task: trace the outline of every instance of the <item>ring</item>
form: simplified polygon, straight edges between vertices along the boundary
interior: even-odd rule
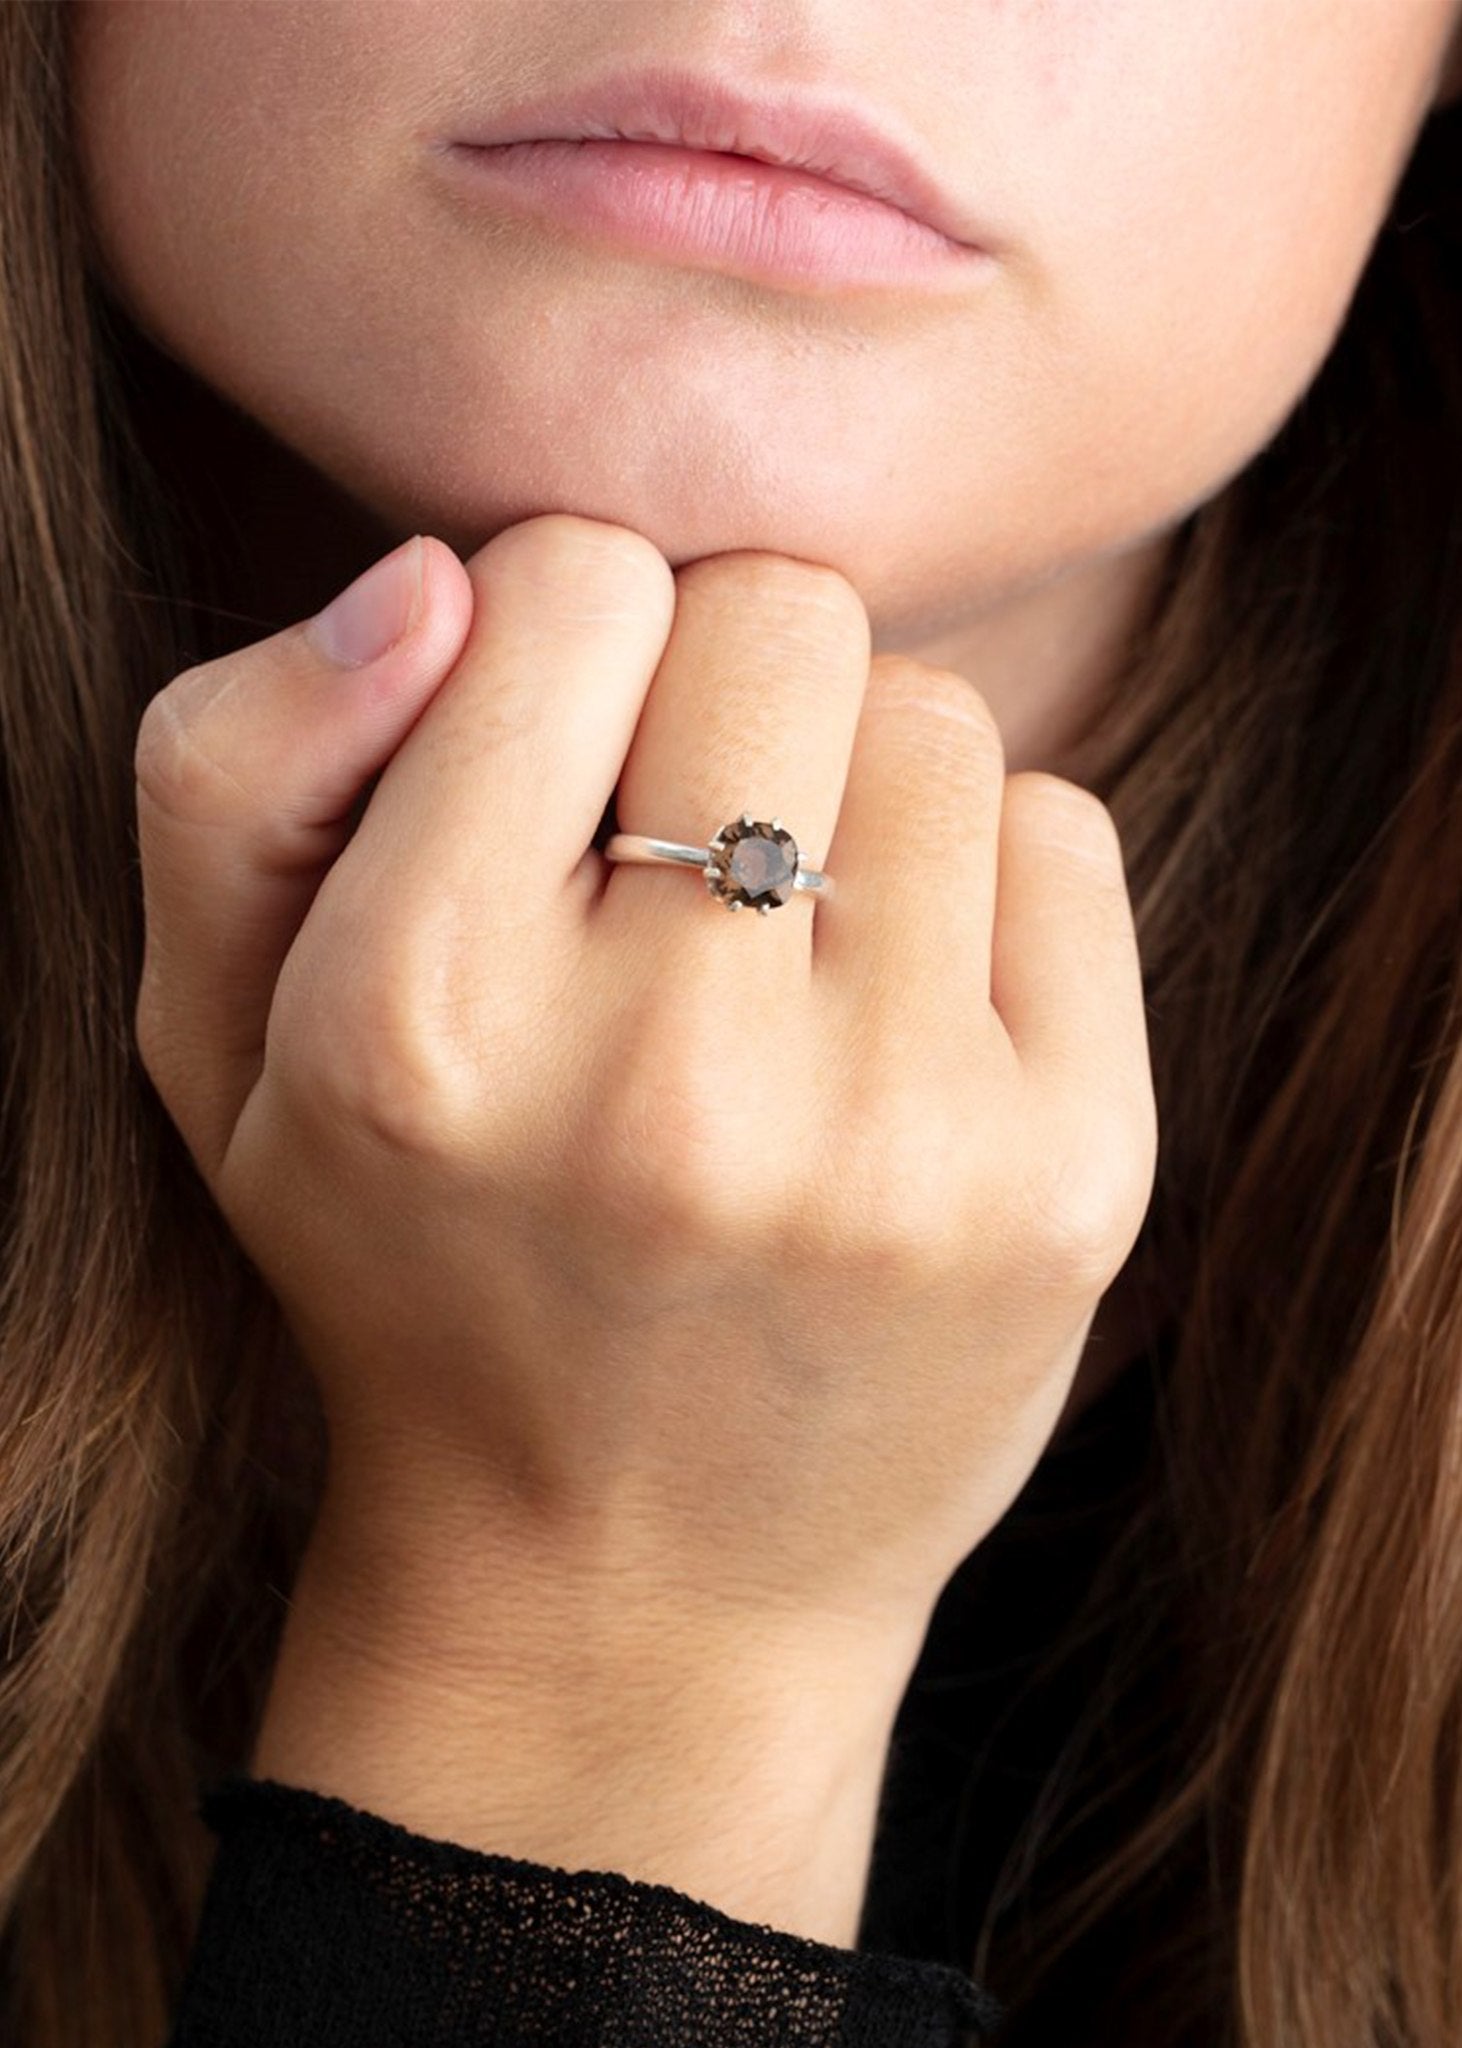
[[[603,849],[610,861],[677,864],[698,867],[704,875],[709,893],[734,911],[753,906],[762,916],[790,900],[794,891],[812,891],[825,899],[833,895],[833,878],[817,870],[801,867],[798,845],[777,817],[765,822],[746,814],[726,825],[703,848],[635,834],[614,832]]]

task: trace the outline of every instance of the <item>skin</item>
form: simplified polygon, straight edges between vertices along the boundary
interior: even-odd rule
[[[545,510],[574,511],[643,531],[674,564],[732,549],[769,549],[838,567],[864,596],[878,649],[902,649],[967,673],[997,714],[1011,767],[1055,766],[1146,595],[1166,531],[1246,463],[1277,429],[1327,353],[1439,75],[1457,0],[1079,0],[845,0],[834,11],[767,5],[746,12],[747,30],[654,0],[556,0],[551,7],[471,0],[89,0],[78,9],[74,98],[91,212],[114,288],[149,336],[367,514],[328,555],[308,505],[243,606],[281,622],[316,606],[387,543],[420,529],[466,556],[501,527]],[[768,81],[835,77],[906,123],[965,207],[999,241],[999,275],[966,294],[823,298],[771,291],[703,267],[613,253],[566,233],[460,206],[434,169],[427,143],[551,81],[579,82],[631,56],[651,61],[697,60]]]
[[[863,0],[837,8],[837,36],[773,7],[744,36],[644,0],[561,0],[551,9],[429,0],[87,0],[75,9],[74,94],[82,167],[104,275],[151,342],[186,369],[159,457],[208,526],[230,507],[223,597],[251,636],[308,614],[406,533],[437,533],[464,558],[502,527],[547,509],[579,512],[639,529],[675,564],[735,549],[768,549],[840,568],[868,605],[874,652],[904,651],[967,675],[997,717],[1009,771],[1062,764],[1119,673],[1123,642],[1150,599],[1172,528],[1271,438],[1328,352],[1420,120],[1433,100],[1458,91],[1457,0],[1083,0],[1080,6],[964,0]],[[823,298],[771,291],[701,266],[630,257],[540,226],[462,209],[433,170],[428,143],[550,81],[578,82],[632,54],[648,61],[701,60],[773,81],[831,74],[901,119],[999,250],[999,276],[964,296]],[[1078,1394],[1084,1403],[1147,1338],[1142,1310],[1125,1275],[1102,1305]]]
[[[745,40],[636,4],[532,8],[373,0],[98,2],[76,12],[76,102],[87,194],[109,283],[151,340],[197,379],[192,483],[216,463],[243,542],[233,588],[240,615],[280,624],[313,609],[396,537],[424,530],[463,556],[533,514],[566,510],[641,532],[674,568],[754,549],[836,569],[865,604],[873,649],[954,670],[996,717],[1008,772],[1059,764],[1119,672],[1122,640],[1148,599],[1172,529],[1271,438],[1327,354],[1425,110],[1455,79],[1456,0],[1135,0],[1068,7],[925,0],[838,10],[839,48],[792,23]],[[630,258],[541,227],[461,209],[434,171],[428,147],[479,110],[630,53],[809,78],[818,64],[897,110],[995,241],[998,267],[967,295],[822,297],[773,292],[701,266]],[[665,1829],[632,1782],[626,1822],[601,1791],[593,1839],[566,1834],[564,1785],[600,1784],[607,1755],[649,1757],[665,1700],[609,1685],[605,1726],[567,1733],[552,1720],[566,1689],[557,1679],[494,1704],[491,1729],[436,1679],[428,1708],[374,1645],[375,1678],[336,1609],[308,1579],[257,1767],[318,1783],[321,1728],[359,1767],[336,1785],[378,1805],[428,1758],[514,1754],[530,1726],[542,1746],[480,1822],[480,1837],[547,1858],[627,1865],[622,1828],[633,1826],[636,1871],[683,1883],[739,1912],[849,1941],[898,1673],[833,1687],[809,1726],[786,1719],[785,1671],[719,1713],[701,1697],[677,1737],[681,1772],[655,1769]],[[829,1747],[841,1765],[789,1828],[789,1792],[847,1695],[874,1701]],[[733,1721],[736,1755],[761,1762],[718,1821],[704,1790]],[[450,1811],[428,1799],[400,1816],[469,1838]],[[515,1615],[480,1610],[499,1653]],[[773,1870],[756,1853],[758,1811],[777,1850]],[[829,1856],[831,1810],[852,1815]]]

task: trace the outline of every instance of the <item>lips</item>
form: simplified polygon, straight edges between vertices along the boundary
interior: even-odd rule
[[[684,69],[657,68],[617,74],[580,90],[540,98],[465,124],[454,140],[461,146],[484,148],[529,141],[619,140],[658,143],[736,156],[810,172],[852,192],[879,199],[965,248],[989,248],[990,242],[894,125],[863,110],[843,95],[798,87],[743,91],[726,80]]]

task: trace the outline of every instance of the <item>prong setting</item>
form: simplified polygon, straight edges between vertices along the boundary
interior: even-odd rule
[[[799,859],[797,844],[778,818],[758,821],[745,811],[738,820],[723,826],[709,843],[707,864],[703,870],[711,893],[733,910],[752,906],[763,916],[790,900],[795,890]]]

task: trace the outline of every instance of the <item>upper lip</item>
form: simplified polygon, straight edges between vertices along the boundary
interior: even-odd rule
[[[917,149],[843,95],[810,89],[762,86],[744,92],[723,79],[686,69],[661,67],[621,72],[579,90],[544,96],[509,107],[456,139],[462,146],[491,147],[520,141],[593,138],[653,142],[742,155],[773,164],[808,170],[844,187],[891,204],[957,242],[976,245],[964,212],[918,155]]]

